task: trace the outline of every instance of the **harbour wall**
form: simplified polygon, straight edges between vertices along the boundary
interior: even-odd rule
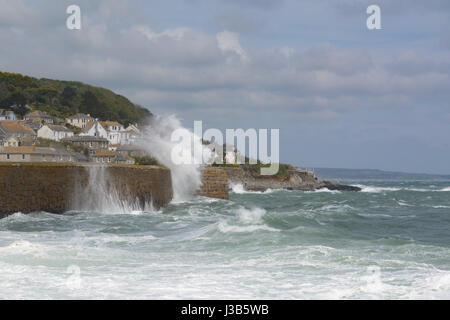
[[[117,207],[124,208],[129,204],[134,209],[143,209],[149,206],[158,209],[168,204],[172,199],[173,195],[171,175],[169,169],[157,166],[113,165],[106,166],[64,163],[0,163],[0,217],[18,212],[27,213],[39,211],[54,213],[61,213],[72,210],[77,210],[86,207],[101,208],[100,202],[117,203]],[[104,200],[104,196],[110,197]]]
[[[228,176],[226,171],[219,168],[205,168],[202,172],[202,184],[200,190],[198,191],[198,195],[212,198],[225,199],[229,200],[229,185]]]

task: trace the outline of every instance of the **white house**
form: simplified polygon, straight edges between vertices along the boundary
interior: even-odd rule
[[[112,145],[116,145],[129,144],[129,138],[130,134],[129,131],[125,130],[124,126],[117,122],[113,121],[104,121],[99,123],[106,129],[107,133],[107,139],[109,140]]]
[[[89,122],[87,125],[79,135],[80,136],[91,136],[104,138],[109,140],[108,137],[108,133],[105,129],[101,124],[101,123],[96,120],[92,122]]]
[[[133,125],[131,124],[124,130],[129,133],[128,134],[127,139],[127,143],[122,143],[125,144],[134,144],[138,143],[138,141],[142,136],[142,134],[137,125]]]
[[[88,123],[91,122],[95,121],[96,120],[89,115],[91,114],[89,114],[78,113],[66,119],[66,122],[72,125],[83,129],[87,127]]]
[[[64,138],[73,137],[74,133],[64,126],[47,124],[47,125],[42,126],[38,131],[38,137],[39,137],[52,140],[59,141]]]
[[[2,109],[0,109],[0,120],[15,120],[17,119],[16,116],[13,111],[6,110]]]

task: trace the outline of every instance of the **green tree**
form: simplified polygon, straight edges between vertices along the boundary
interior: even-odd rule
[[[75,106],[75,102],[77,95],[75,88],[68,86],[66,86],[63,90],[62,94],[61,95],[61,103],[70,107],[74,107]]]
[[[40,101],[45,103],[51,106],[53,106],[53,100],[58,96],[58,92],[56,89],[48,87],[43,87],[45,88],[39,88],[38,93],[38,98]]]

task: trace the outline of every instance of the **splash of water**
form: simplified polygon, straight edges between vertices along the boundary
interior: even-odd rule
[[[142,212],[155,212],[151,201],[142,201],[138,199],[130,197],[131,192],[119,192],[112,182],[109,175],[107,166],[93,165],[85,168],[88,174],[88,183],[84,186],[78,186],[79,190],[77,190],[73,204],[73,210],[86,212],[91,211],[99,213],[111,214],[138,214]]]
[[[150,154],[161,164],[167,167],[171,170],[172,182],[174,194],[174,202],[181,202],[186,201],[192,198],[201,185],[201,171],[202,165],[194,163],[197,161],[192,161],[192,164],[175,164],[172,158],[172,150],[176,145],[181,146],[182,150],[190,154],[192,159],[195,159],[196,155],[203,155],[204,150],[201,142],[201,138],[182,126],[179,120],[173,115],[167,116],[155,116],[149,126],[144,129],[144,133],[142,145],[145,150]],[[181,130],[187,135],[191,137],[191,141],[184,141],[182,142],[172,141],[172,133],[176,130]]]

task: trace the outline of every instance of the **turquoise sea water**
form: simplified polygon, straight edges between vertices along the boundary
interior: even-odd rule
[[[311,192],[274,190],[263,193],[245,192],[236,185],[229,201],[198,198],[188,202],[172,204],[161,212],[132,212],[117,214],[113,212],[72,212],[62,215],[39,213],[25,215],[18,213],[0,221],[0,299],[23,298],[50,299],[80,298],[85,299],[224,299],[229,298],[252,299],[375,299],[450,298],[450,182],[360,182],[364,192],[356,193],[323,191]]]

